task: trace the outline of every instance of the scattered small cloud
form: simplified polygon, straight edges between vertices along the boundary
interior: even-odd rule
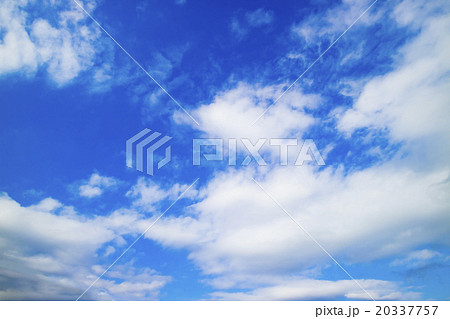
[[[271,24],[272,23],[274,19],[274,15],[273,11],[269,10],[266,10],[262,8],[260,8],[254,11],[248,12],[245,14],[248,25],[252,27],[259,27],[265,25]]]
[[[154,182],[148,179],[144,178],[139,178],[138,181],[126,194],[129,198],[133,199],[133,205],[147,212],[153,212],[155,209],[155,205],[163,200],[168,199],[174,200],[184,191],[188,188],[188,185],[175,184],[168,189],[164,189]],[[193,198],[197,195],[197,191],[193,188],[183,195],[184,198]]]
[[[119,181],[112,177],[108,177],[102,176],[97,173],[93,173],[88,181],[84,184],[80,185],[78,189],[79,191],[79,195],[83,197],[91,198],[101,196],[105,190],[112,188],[118,185]]]

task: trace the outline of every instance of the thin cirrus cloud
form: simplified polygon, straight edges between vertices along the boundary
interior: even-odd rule
[[[349,26],[353,23],[355,19],[371,5],[375,1],[365,0],[344,0],[340,5],[332,7],[320,14],[313,14],[308,16],[299,23],[294,24],[291,29],[293,33],[299,36],[309,45],[317,45],[319,40],[323,40],[324,37],[334,41],[336,34],[341,33]],[[376,11],[374,10],[370,10],[364,14],[358,22],[360,27],[362,25],[366,26],[374,23],[383,16],[381,10]]]
[[[253,29],[262,27],[270,25],[274,20],[274,15],[273,11],[262,8],[255,9],[257,10],[247,12],[243,15],[235,15],[232,19],[230,24],[230,28],[233,33],[238,39],[242,39]]]
[[[269,24],[273,22],[274,18],[274,14],[272,11],[263,9],[264,8],[260,8],[253,11],[247,12],[245,15],[247,21],[249,25],[253,27],[257,27]]]

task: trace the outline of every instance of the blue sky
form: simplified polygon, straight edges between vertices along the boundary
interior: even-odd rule
[[[198,182],[81,298],[95,300],[357,300],[401,300],[447,300],[450,296],[449,186],[450,54],[449,38],[450,8],[446,1],[377,1],[254,126],[248,126],[274,101],[374,2],[365,0],[255,1],[78,1],[179,103],[199,124],[194,123],[73,1],[1,0],[0,11],[0,300],[75,300],[163,212],[198,178]],[[269,138],[313,139],[327,165],[279,166],[273,148],[262,147],[270,165],[229,166],[224,161],[192,166],[192,138],[250,139]],[[146,127],[171,137],[172,161],[150,176],[125,166],[125,141]],[[252,179],[257,181],[358,281],[358,285],[320,249]],[[247,155],[240,144],[238,163]]]

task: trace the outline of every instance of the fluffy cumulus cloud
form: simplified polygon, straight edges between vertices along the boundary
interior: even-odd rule
[[[265,189],[334,256],[347,264],[370,261],[392,256],[421,244],[432,242],[440,242],[448,230],[446,224],[449,201],[442,202],[449,190],[447,170],[423,176],[409,169],[385,166],[369,169],[349,175],[327,169],[319,173],[310,167],[294,168],[290,167],[274,169],[268,173],[233,171],[218,174],[201,193],[202,199],[191,207],[187,216],[162,219],[146,236],[170,247],[187,247],[191,249],[190,258],[200,266],[204,273],[216,277],[210,283],[217,288],[249,288],[249,278],[254,278],[256,286],[261,278],[283,274],[287,277],[305,273],[320,265],[325,266],[331,262],[328,257],[250,178],[255,177]],[[388,298],[393,291],[387,289],[385,295],[374,293],[379,299]],[[257,298],[264,298],[260,294],[266,290],[257,291]],[[293,291],[292,298],[296,298],[298,291]]]
[[[391,70],[384,75],[362,80],[361,91],[350,108],[344,110],[337,108],[330,112],[331,120],[336,119],[336,133],[348,138],[361,138],[352,134],[361,128],[366,136],[359,142],[366,143],[374,136],[381,134],[392,144],[400,143],[400,150],[391,158],[364,169],[350,172],[343,166],[318,170],[311,166],[262,169],[229,169],[214,175],[199,195],[199,201],[188,209],[185,216],[163,218],[147,236],[169,247],[185,247],[191,250],[189,257],[210,277],[209,284],[218,289],[251,289],[245,293],[215,292],[213,296],[220,299],[306,299],[318,297],[312,286],[322,287],[325,296],[363,298],[348,281],[329,282],[320,280],[321,269],[331,263],[326,254],[252,181],[253,177],[334,256],[346,265],[391,257],[413,250],[418,246],[432,243],[447,245],[449,198],[450,166],[441,160],[449,157],[448,124],[449,87],[448,40],[442,30],[448,29],[448,6],[443,3],[439,11],[435,5],[425,1],[414,4],[405,0],[392,13],[392,21],[400,28],[408,28],[416,34],[395,54]],[[200,121],[200,130],[208,137],[237,137],[292,136],[294,131],[300,137],[316,120],[307,112],[306,105],[316,107],[320,98],[307,95],[295,90],[281,100],[274,112],[266,114],[254,127],[248,126],[278,94],[280,88],[271,86],[257,88],[243,83],[217,95],[212,103],[198,107],[193,113]],[[357,278],[376,299],[418,298],[418,295],[395,284],[378,281],[374,278]],[[345,11],[344,18],[334,19],[331,12],[325,16],[328,23],[318,34],[331,34],[344,29],[351,16],[367,7],[367,2],[344,1],[335,14],[340,17],[339,10]],[[420,251],[394,263],[416,263],[431,256],[429,251]],[[377,17],[369,15],[361,22],[369,23]],[[278,283],[267,280],[280,275]],[[306,280],[295,276],[308,276],[314,278]]]
[[[39,69],[45,69],[52,80],[58,85],[63,85],[71,81],[81,73],[94,66],[97,52],[95,44],[98,40],[100,35],[98,28],[88,27],[86,15],[76,7],[75,3],[59,1],[45,1],[39,2],[31,0],[22,0],[18,1],[4,0],[0,9],[0,28],[1,32],[0,57],[0,75],[9,74],[19,72],[32,77]],[[48,9],[48,13],[55,9],[59,10],[55,15],[51,15],[47,18],[43,15],[32,13]],[[80,1],[90,11],[94,9],[96,5],[94,1]]]
[[[29,37],[29,35],[24,26],[26,14],[18,9],[17,5],[22,5],[26,4],[26,1],[7,1],[2,4],[0,11],[1,20],[0,18],[3,36],[2,43],[0,46],[0,72],[5,73],[15,71],[24,68],[29,71],[34,71],[37,66],[37,62],[35,48]]]
[[[79,214],[71,207],[65,206],[54,199],[48,198],[33,206],[24,207],[3,193],[0,197],[0,300],[75,300],[104,270],[109,264],[107,260],[101,258],[101,254],[111,254],[111,244],[124,250],[125,241],[122,236],[130,233],[122,225],[124,212],[116,212],[108,216],[87,218]],[[158,299],[159,291],[172,279],[146,267],[138,267],[131,264],[119,266],[98,281],[85,296],[85,298],[105,300],[118,299]]]
[[[107,189],[117,186],[118,182],[115,178],[102,176],[97,173],[93,173],[90,178],[87,182],[79,186],[78,191],[79,189],[79,195],[84,197],[91,198],[99,196]]]
[[[191,112],[201,126],[194,125],[193,129],[199,129],[203,138],[224,138],[225,156],[228,156],[228,143],[235,143],[238,155],[236,161],[243,164],[246,159],[245,157],[256,150],[265,157],[260,161],[266,163],[265,159],[269,158],[274,161],[282,161],[281,148],[288,149],[287,155],[290,161],[295,162],[303,147],[302,137],[319,120],[313,116],[311,111],[317,108],[321,101],[320,96],[313,94],[306,94],[300,89],[293,89],[285,93],[272,109],[268,107],[282,95],[287,85],[272,85],[268,86],[252,85],[245,83],[239,83],[226,91],[221,92],[209,103],[200,106]],[[177,123],[185,123],[191,125],[193,121],[181,112],[175,112],[174,118]],[[291,141],[276,140],[280,138],[289,138],[298,140],[295,146]],[[326,156],[325,146],[323,155]],[[285,145],[280,147],[279,143]]]
[[[359,129],[369,129],[382,132],[387,132],[392,142],[401,142],[410,143],[409,147],[423,148],[420,151],[442,158],[448,158],[450,146],[448,139],[450,132],[449,124],[450,116],[448,109],[450,102],[450,84],[448,74],[450,70],[450,63],[448,57],[450,53],[450,36],[446,33],[440,31],[450,28],[450,6],[446,3],[442,3],[437,12],[437,2],[426,2],[404,1],[393,13],[393,17],[401,27],[410,27],[419,34],[403,47],[398,54],[392,72],[373,78],[364,85],[352,108],[339,115],[338,129],[346,133],[350,134]]]
[[[264,116],[260,117],[265,111],[268,105],[280,97],[286,87],[285,85],[263,86],[256,86],[245,83],[239,83],[234,87],[217,95],[211,103],[200,106],[191,113],[199,122],[204,137],[239,138],[248,138],[253,140],[266,137],[281,137],[300,136],[316,121],[308,111],[317,107],[320,101],[320,96],[311,94],[305,94],[299,89],[288,91],[276,105],[276,111],[269,110]],[[182,112],[178,112],[173,116],[178,123],[189,123],[189,119]]]
[[[217,94],[213,100],[191,111],[199,123],[198,133],[204,137],[249,139],[290,137],[303,138],[323,119],[330,130],[343,141],[366,144],[381,135],[390,146],[397,145],[396,153],[358,169],[340,164],[318,167],[310,164],[301,166],[235,167],[215,171],[201,187],[185,194],[191,204],[187,208],[173,207],[174,213],[163,216],[143,237],[167,248],[187,250],[189,258],[204,275],[204,282],[213,288],[211,299],[239,300],[289,300],[328,298],[370,299],[369,295],[381,300],[422,298],[416,287],[406,287],[404,283],[382,280],[369,273],[354,279],[326,280],[325,273],[331,266],[340,270],[317,243],[319,243],[346,268],[369,262],[391,259],[390,266],[411,269],[449,260],[442,252],[423,248],[429,245],[448,247],[450,197],[449,134],[449,35],[441,31],[449,28],[449,8],[445,1],[414,1],[404,0],[389,15],[392,27],[407,29],[411,36],[392,57],[392,66],[382,75],[364,75],[363,79],[341,79],[360,88],[350,106],[332,106],[330,113],[317,112],[323,100],[320,95],[308,94],[294,85],[256,124],[251,125],[282,93],[286,85],[260,85],[242,82]],[[125,236],[138,236],[152,224],[160,214],[162,203],[176,200],[189,185],[179,184],[165,188],[146,178],[142,178],[123,196],[132,202],[127,206],[102,216],[85,217],[55,199],[47,198],[32,206],[24,207],[4,194],[0,196],[0,299],[74,299],[104,270],[108,260],[126,247]],[[28,1],[7,2],[0,14],[10,20],[0,48],[0,57],[12,53],[18,45],[25,48],[11,60],[0,59],[0,71],[5,73],[20,69],[30,73],[45,64],[48,72],[65,64],[67,73],[58,70],[54,80],[64,83],[90,65],[92,50],[84,40],[95,38],[95,33],[80,27],[81,43],[65,33],[62,15],[57,25],[43,20],[33,21],[30,32],[24,26],[27,19],[21,9]],[[96,299],[154,299],[171,278],[150,269],[130,264],[117,265],[93,287],[86,297]],[[346,0],[325,14],[325,23],[319,23],[315,14],[297,25],[293,30],[310,41],[314,36],[332,36],[344,30],[371,2]],[[81,196],[94,197],[116,184],[114,179],[94,174],[77,190]],[[269,24],[274,17],[269,13],[259,10],[247,14],[238,22],[254,28]],[[184,113],[176,112],[173,117],[178,125],[193,125]],[[368,25],[379,18],[380,11],[368,13],[360,22]],[[386,146],[373,144],[381,154]],[[64,19],[78,19],[75,12]],[[309,232],[314,241],[292,219]]]

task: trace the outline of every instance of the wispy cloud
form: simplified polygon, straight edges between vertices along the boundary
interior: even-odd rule
[[[442,254],[437,251],[426,249],[418,250],[410,252],[406,257],[399,259],[395,259],[390,265],[393,267],[398,267],[402,266],[408,269],[413,269],[417,268],[424,267],[433,263],[444,260],[446,258]]]
[[[161,186],[156,183],[145,178],[139,178],[137,183],[125,194],[133,200],[133,206],[138,207],[143,211],[148,212],[154,212],[155,208],[155,205],[163,200],[168,199],[174,200],[190,185],[181,185],[177,183],[167,189],[162,188]],[[197,190],[194,188],[188,191],[183,197],[186,198],[194,198],[197,194]]]
[[[259,8],[255,10],[246,12],[244,15],[236,15],[232,18],[230,26],[231,30],[239,40],[240,39],[244,38],[253,28],[257,28],[269,25],[273,22],[274,18],[274,12],[263,8]]]
[[[263,9],[264,8],[260,8],[253,11],[247,12],[245,16],[246,16],[246,20],[250,26],[255,27],[257,27],[270,24],[273,22],[274,18],[274,14],[272,11]]]
[[[334,36],[342,32],[365,10],[375,1],[368,0],[343,0],[342,2],[325,10],[325,12],[309,15],[299,23],[292,26],[292,32],[304,39],[307,45],[316,45],[319,40],[323,40],[324,37],[334,41]],[[368,26],[378,20],[382,16],[381,12],[374,10],[369,10],[357,23]]]
[[[249,292],[237,292],[233,293],[220,291],[212,293],[213,299],[226,300],[245,300],[249,301],[254,300],[301,300],[332,299],[345,297],[353,299],[360,299],[364,300],[368,298],[352,281],[348,280],[332,281],[290,278],[280,279],[278,285],[275,285],[256,289]],[[363,287],[373,293],[376,300],[415,300],[420,299],[420,294],[415,292],[408,291],[407,289],[400,287],[395,283],[379,280],[360,280]]]

